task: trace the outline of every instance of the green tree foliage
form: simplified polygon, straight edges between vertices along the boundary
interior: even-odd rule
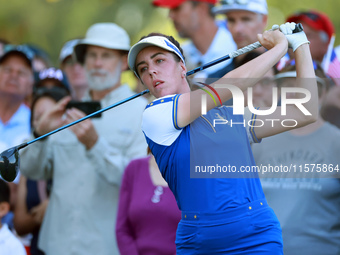
[[[129,34],[131,38],[131,42],[135,43],[141,36],[153,31],[176,35],[176,32],[173,27],[167,16],[168,10],[161,8],[154,8],[151,4],[151,0],[9,0],[0,0],[1,5],[0,12],[0,38],[4,38],[15,44],[24,43],[32,43],[40,46],[49,53],[54,64],[58,65],[57,61],[60,49],[65,41],[78,37],[84,36],[87,29],[90,25],[99,22],[114,22],[123,27]],[[328,14],[332,20],[337,30],[340,31],[340,15],[337,14],[340,4],[339,0],[327,0],[323,1],[313,0],[267,0],[269,8],[269,13],[268,28],[273,24],[278,24],[284,22],[286,16],[298,10],[316,9]],[[340,44],[340,34],[336,40],[336,45]]]

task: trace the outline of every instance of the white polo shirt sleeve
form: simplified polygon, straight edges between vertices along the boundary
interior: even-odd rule
[[[163,97],[155,100],[148,105],[144,111],[143,116],[142,125],[142,129],[145,135],[154,142],[161,145],[170,146],[177,138],[181,133],[182,129],[178,127],[177,122],[177,111],[178,99],[180,95],[172,95]]]

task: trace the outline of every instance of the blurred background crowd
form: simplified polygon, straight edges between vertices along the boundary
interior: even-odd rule
[[[301,23],[309,41],[319,89],[320,114],[317,122],[300,129],[274,136],[252,147],[256,163],[277,165],[300,164],[330,164],[340,167],[340,38],[335,36],[340,27],[340,18],[337,14],[338,1],[328,0],[326,4],[320,1],[232,0],[198,0],[88,1],[43,0],[3,2],[0,12],[1,25],[0,44],[0,151],[40,136],[83,117],[93,109],[92,101],[104,108],[145,89],[127,66],[127,55],[131,45],[150,32],[160,32],[177,37],[182,44],[188,71],[257,41],[257,35],[275,24],[281,24],[287,21]],[[153,98],[146,96],[87,120],[57,134],[42,140],[22,151],[20,173],[14,182],[10,183],[0,180],[0,254],[176,254],[175,239],[177,225],[181,217],[174,198],[166,183],[160,174],[155,160],[148,150],[140,126],[143,109]],[[282,228],[285,254],[340,254],[340,180],[333,175],[327,176],[262,176],[262,184],[269,204],[278,216]],[[295,61],[288,52],[274,68],[254,87],[250,103],[255,107],[270,107],[280,99],[280,90],[285,87],[292,87],[296,76]],[[189,78],[194,89],[197,81],[211,82],[264,52],[264,47],[212,67]],[[76,107],[78,102],[89,102],[83,108]],[[250,106],[246,95],[244,104]],[[291,93],[290,98],[299,96]]]

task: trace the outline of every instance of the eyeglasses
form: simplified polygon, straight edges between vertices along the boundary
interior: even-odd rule
[[[249,0],[222,0],[220,1],[221,5],[231,5],[233,4],[246,5],[249,3]]]
[[[8,44],[4,46],[4,54],[5,54],[11,51],[17,51],[22,53],[31,61],[32,61],[35,55],[33,51],[28,47],[30,46],[24,45],[16,45]]]

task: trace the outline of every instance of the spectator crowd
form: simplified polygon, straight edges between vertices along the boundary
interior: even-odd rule
[[[147,123],[143,115],[154,105],[164,103],[151,98],[139,97],[133,100],[39,141],[20,151],[20,173],[12,183],[0,179],[0,255],[59,255],[114,254],[173,255],[182,242],[183,234],[177,227],[184,219],[180,209],[182,203],[176,195],[184,187],[165,181],[178,178],[162,168],[171,169],[177,162],[171,154],[166,167],[163,162],[168,153],[165,149],[157,156],[149,141],[157,136],[157,146],[169,145],[181,128],[177,126],[175,112],[171,122],[175,131],[160,132],[157,125],[147,131],[141,126]],[[257,173],[267,202],[276,215],[282,229],[283,253],[288,254],[329,255],[340,254],[340,73],[340,46],[334,45],[336,33],[330,17],[317,10],[297,10],[286,17],[285,22],[301,23],[308,40],[315,76],[303,79],[315,79],[318,89],[318,115],[314,123],[265,138],[259,143],[249,143],[250,137],[259,141],[253,133],[248,134],[249,150],[257,166],[294,166],[303,168],[315,166],[331,166],[339,171],[299,171],[292,173]],[[132,65],[138,85],[135,90],[122,82],[122,74],[129,70],[132,43],[128,34],[122,27],[110,22],[92,24],[81,38],[69,38],[59,50],[58,65],[53,66],[54,61],[40,46],[27,43],[12,44],[9,38],[0,38],[0,152],[43,135],[86,116],[87,112],[76,104],[89,108],[95,103],[104,108],[146,89],[141,70],[134,68],[141,65],[151,77],[159,71],[144,68],[146,60]],[[182,46],[183,56],[178,45],[166,46],[189,71],[259,40],[258,34],[265,34],[269,14],[266,0],[220,0],[153,0],[151,4],[156,8],[169,9],[169,17],[177,32],[173,37],[186,39]],[[287,93],[282,97],[283,91],[298,87],[301,70],[299,60],[290,48],[262,77],[246,77],[255,81],[252,88],[244,91],[244,107],[262,110],[281,106],[282,100],[300,98],[299,93]],[[192,91],[210,89],[214,82],[224,77],[223,82],[228,83],[225,77],[240,70],[271,50],[262,47],[213,66],[186,78]],[[164,108],[158,117],[166,131],[167,122],[163,117],[169,112]],[[197,248],[197,253],[183,253],[178,249],[176,254],[213,254]],[[233,99],[221,103],[228,107],[233,105]],[[212,149],[201,147],[197,150],[208,151]],[[196,236],[184,240],[191,243]],[[153,85],[156,91],[158,81]],[[230,150],[231,144],[224,144]]]

